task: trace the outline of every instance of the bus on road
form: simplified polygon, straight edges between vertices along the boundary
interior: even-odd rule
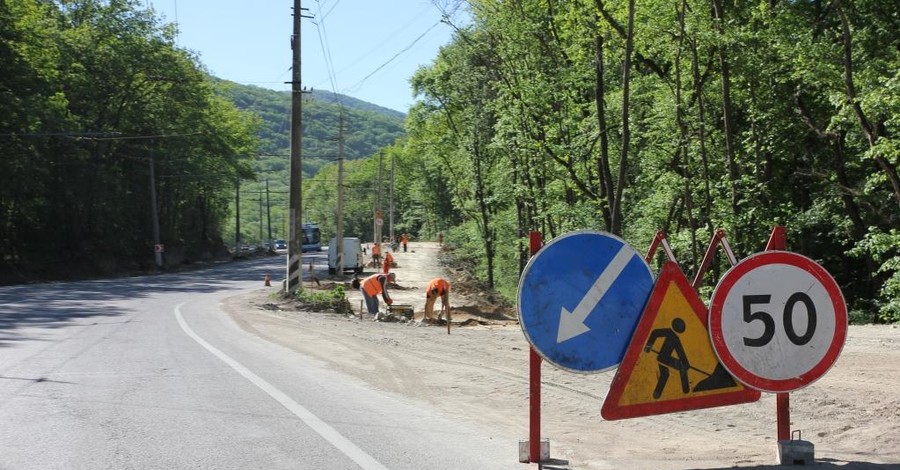
[[[302,242],[301,240],[302,248],[302,252],[315,251],[321,251],[321,239],[320,230],[317,225],[310,223],[306,223],[302,225],[301,232]]]

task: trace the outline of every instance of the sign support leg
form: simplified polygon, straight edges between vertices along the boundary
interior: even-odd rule
[[[530,401],[529,440],[529,462],[541,462],[541,457],[540,447],[541,441],[540,425],[541,417],[541,368],[542,358],[533,348],[529,348],[530,354]]]
[[[540,447],[541,443],[540,425],[541,415],[541,368],[542,358],[533,347],[530,347],[529,367],[530,385],[530,395],[529,444],[529,462],[541,462],[541,457]],[[529,246],[531,256],[534,256],[540,249],[542,245],[542,237],[540,232],[536,231],[529,232]]]
[[[777,435],[777,441],[790,440],[790,422],[789,399],[789,393],[776,393]]]
[[[790,416],[789,393],[776,393],[777,438],[779,441],[791,439],[790,426]],[[772,230],[769,240],[765,249],[766,251],[777,250],[786,250],[785,229],[783,226],[775,226]]]

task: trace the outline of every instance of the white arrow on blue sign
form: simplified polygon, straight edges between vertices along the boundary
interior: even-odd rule
[[[653,278],[649,266],[633,248],[618,237],[604,232],[588,231],[576,231],[557,237],[541,249],[528,263],[519,283],[517,308],[520,324],[529,342],[543,358],[561,368],[576,372],[588,373],[605,371],[615,367],[620,363],[653,287]]]

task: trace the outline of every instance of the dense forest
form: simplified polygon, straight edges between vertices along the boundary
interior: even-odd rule
[[[335,232],[337,181],[343,179],[345,232],[371,240],[373,208],[384,209],[389,228],[424,240],[443,233],[486,284],[513,298],[527,255],[527,232],[537,230],[548,240],[575,229],[603,230],[618,235],[640,250],[662,229],[687,275],[695,272],[714,233],[721,228],[738,258],[761,251],[774,224],[786,226],[788,247],[821,263],[840,283],[855,321],[900,321],[900,128],[900,9],[894,1],[828,0],[728,2],[724,0],[574,0],[467,1],[470,19],[432,61],[410,78],[418,100],[406,115],[367,107],[340,96],[311,94],[304,108],[304,219],[320,223],[326,238]],[[285,213],[288,106],[286,95],[210,78],[195,56],[174,46],[173,31],[133,0],[0,1],[0,209],[1,277],[7,282],[52,277],[54,272],[76,266],[90,273],[151,264],[155,219],[171,260],[215,259],[236,239],[265,239],[263,219],[286,235],[285,221],[264,212]],[[720,255],[700,290],[707,297],[729,264]],[[343,175],[338,175],[337,157],[344,156]]]
[[[264,216],[286,218],[290,94],[237,85],[211,77],[193,53],[176,47],[174,25],[164,23],[136,0],[16,0],[0,2],[0,235],[0,284],[153,270],[157,242],[165,246],[164,267],[229,258],[234,239],[260,243]],[[339,115],[354,128],[346,133],[345,152],[348,159],[365,157],[404,134],[402,113],[330,93],[312,92],[305,101],[304,169],[307,177],[336,156]],[[275,237],[286,238],[284,222],[274,224]],[[239,239],[236,235],[238,204],[242,210]],[[270,202],[273,209],[263,212],[260,201]]]
[[[615,233],[639,249],[649,246],[657,230],[664,230],[683,269],[689,276],[696,270],[715,231],[722,228],[738,258],[762,251],[774,224],[786,226],[788,248],[818,261],[840,282],[854,321],[900,321],[900,144],[900,10],[897,3],[874,0],[827,0],[730,2],[725,0],[565,1],[558,0],[468,1],[472,24],[456,26],[455,38],[411,80],[419,100],[407,117],[408,137],[373,158],[347,166],[347,188],[367,199],[348,209],[350,220],[370,214],[377,194],[388,194],[387,177],[378,191],[369,191],[373,177],[393,165],[397,228],[427,239],[443,231],[486,282],[512,298],[527,255],[526,232],[538,229],[547,240],[571,230],[592,229]],[[309,186],[324,198],[332,192],[335,171],[326,167]],[[706,298],[728,265],[720,255],[701,289]],[[334,198],[316,201],[324,208],[334,207]]]

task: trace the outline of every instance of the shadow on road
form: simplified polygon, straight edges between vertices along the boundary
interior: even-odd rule
[[[855,461],[846,462],[829,459],[816,459],[815,462],[804,465],[767,465],[747,466],[733,467],[722,467],[718,469],[708,469],[711,470],[733,470],[737,469],[744,470],[797,470],[805,468],[825,469],[858,470],[900,470],[900,464],[890,464]]]
[[[250,288],[255,282],[262,286],[264,275],[271,272],[273,279],[284,278],[285,260],[283,256],[236,261],[185,272],[100,280],[32,284],[0,287],[0,347],[25,339],[19,330],[30,327],[49,328],[59,328],[64,327],[79,319],[109,317],[133,313],[116,305],[119,301],[145,298],[151,300],[153,296],[169,293],[203,294],[229,289]]]

